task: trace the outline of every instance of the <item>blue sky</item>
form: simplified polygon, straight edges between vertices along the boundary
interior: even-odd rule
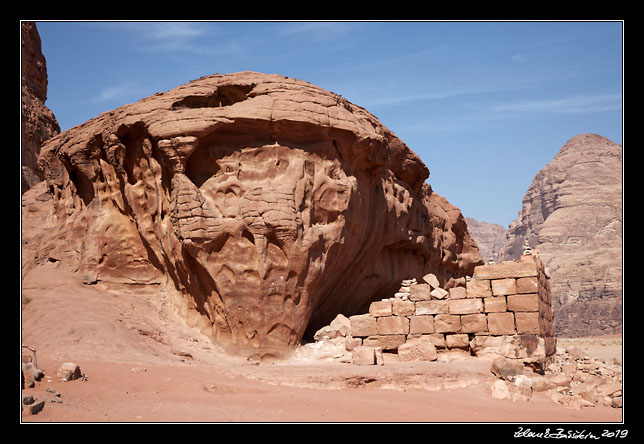
[[[324,21],[302,22],[127,22],[37,22],[48,71],[48,107],[54,112],[63,130],[82,123],[104,112],[206,75],[247,70],[281,74],[314,83],[368,109],[422,158],[430,171],[429,184],[469,217],[506,226],[517,216],[524,194],[537,172],[548,164],[567,140],[580,133],[598,133],[621,145],[622,141],[623,23],[610,21],[576,22],[456,22]]]

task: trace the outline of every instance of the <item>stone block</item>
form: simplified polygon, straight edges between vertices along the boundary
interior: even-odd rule
[[[430,291],[431,293],[431,288],[429,284],[418,284],[412,286],[409,298],[412,301],[426,301],[431,299]]]
[[[534,312],[518,312],[513,315],[515,315],[517,334],[539,334],[539,318],[538,313]]]
[[[404,316],[413,315],[415,311],[415,305],[413,301],[405,300],[395,299],[392,304],[392,311],[393,315],[398,316]]]
[[[352,351],[352,359],[351,363],[355,365],[376,365],[376,348],[367,346],[357,346]]]
[[[449,293],[449,292],[441,288],[434,288],[430,293],[431,297],[434,299],[438,299],[440,300],[445,298]]]
[[[411,334],[407,336],[407,341],[414,339],[419,339],[425,341],[431,342],[436,348],[446,348],[445,334],[440,333],[434,333],[430,334]]]
[[[537,293],[539,286],[538,277],[525,277],[516,279],[516,285],[517,293]]]
[[[483,299],[484,303],[484,312],[488,313],[495,312],[503,312],[507,311],[506,299],[504,295],[499,297],[489,297]]]
[[[507,296],[507,307],[509,311],[520,312],[539,312],[539,301],[537,293],[533,293],[529,294],[511,295]]]
[[[478,298],[491,297],[492,295],[490,283],[490,280],[482,280],[472,279],[466,283],[466,290],[468,298]]]
[[[480,333],[488,331],[487,321],[487,317],[481,313],[476,314],[469,314],[461,316],[461,330],[465,333]]]
[[[426,315],[445,314],[449,312],[449,306],[447,300],[442,301],[436,300],[430,301],[419,301],[415,303],[415,315]]]
[[[473,280],[486,279],[502,279],[509,278],[530,277],[538,275],[538,270],[534,261],[516,262],[509,261],[497,264],[483,265],[475,267],[472,281]]]
[[[380,347],[384,351],[397,350],[400,345],[406,342],[406,335],[375,335],[367,337],[363,341],[363,346],[376,347]]]
[[[392,307],[392,302],[388,300],[383,301],[376,301],[371,303],[369,309],[369,314],[375,317],[390,316],[393,314]]]
[[[511,335],[515,333],[514,314],[511,312],[504,312],[502,313],[491,313],[487,314],[488,326],[488,330],[490,334],[495,335]]]
[[[445,337],[448,350],[456,348],[469,350],[469,336],[466,334],[450,334]]]
[[[452,333],[459,332],[461,328],[461,323],[460,316],[456,315],[446,314],[439,314],[435,316],[435,331],[438,333]]]
[[[363,315],[355,315],[350,317],[351,331],[351,336],[356,337],[364,337],[373,335],[377,334],[376,318],[371,316],[368,313]]]
[[[449,313],[452,314],[464,314],[483,313],[483,304],[482,299],[478,298],[469,298],[465,299],[450,300],[448,301]]]
[[[392,316],[388,317],[383,317],[377,318],[377,322],[376,324],[377,330],[376,335],[396,335],[400,334],[405,335],[409,333],[409,318],[402,316]]]
[[[409,334],[429,334],[435,332],[434,316],[428,315],[423,316],[414,316],[410,317]]]
[[[439,282],[437,278],[434,274],[430,273],[423,277],[423,280],[429,284],[432,288],[437,288],[440,286]]]
[[[492,294],[493,296],[497,296],[508,295],[517,293],[516,286],[516,280],[512,278],[508,278],[506,279],[501,279],[491,280]]]
[[[449,289],[449,298],[453,300],[456,299],[463,299],[467,297],[467,291],[465,287],[454,287]]]
[[[433,361],[437,359],[436,347],[430,342],[419,339],[413,339],[399,346],[398,351],[399,361]]]

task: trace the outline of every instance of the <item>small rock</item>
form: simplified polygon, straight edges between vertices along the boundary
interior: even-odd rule
[[[30,405],[34,403],[35,402],[35,398],[32,395],[28,394],[23,394],[22,399],[23,406],[24,405]]]
[[[61,394],[51,387],[47,387],[46,390],[48,392],[53,394],[54,396],[59,397],[61,396]]]
[[[439,288],[440,284],[437,278],[434,274],[430,273],[423,277],[423,280],[429,284],[433,288]]]
[[[24,406],[24,412],[31,415],[35,415],[39,413],[39,412],[43,410],[45,403],[44,399],[40,401],[37,401],[31,404],[27,405]]]
[[[314,340],[319,341],[325,339],[333,339],[339,337],[345,337],[351,335],[351,321],[342,314],[338,314],[334,320],[327,326],[323,327],[317,331],[314,335]]]
[[[437,352],[435,347],[431,342],[418,339],[413,339],[406,342],[398,347],[398,357],[400,361],[433,361],[437,360]]]
[[[345,342],[345,349],[348,351],[353,351],[354,348],[362,345],[362,338],[358,338],[348,337]]]
[[[554,402],[559,404],[567,408],[573,409],[580,410],[582,406],[582,401],[583,401],[581,397],[577,395],[569,395],[555,391],[551,394],[551,398]]]
[[[376,365],[376,347],[360,346],[356,346],[352,351],[352,359],[351,363],[355,365]]]
[[[531,380],[526,376],[522,374],[516,376],[514,380],[514,384],[515,390],[512,396],[513,400],[520,400],[527,401],[531,399],[533,390]]]
[[[621,396],[617,396],[617,397],[612,398],[611,405],[611,407],[616,408],[622,408],[622,398]]]
[[[589,358],[588,354],[582,350],[578,348],[574,347],[571,347],[566,350],[569,355],[570,355],[572,359],[577,360],[584,360],[585,358]]]
[[[496,380],[491,386],[492,396],[497,399],[506,399],[510,397],[510,391],[505,381],[501,380]]]
[[[508,359],[502,357],[498,357],[492,361],[492,364],[490,369],[493,374],[499,378],[508,380],[513,381],[515,376],[523,374],[524,365],[521,361],[517,361]]]
[[[384,365],[384,356],[381,348],[379,347],[377,347],[375,351],[376,365]]]
[[[430,292],[430,295],[435,299],[444,299],[449,293],[449,292],[441,288],[436,288]]]
[[[74,363],[64,363],[58,371],[57,376],[60,381],[69,381],[78,379],[82,377],[81,371],[78,365]]]

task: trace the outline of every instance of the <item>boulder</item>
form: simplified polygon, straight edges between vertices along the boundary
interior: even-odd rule
[[[351,323],[349,319],[342,314],[338,314],[328,327],[326,326],[317,331],[314,335],[314,339],[317,341],[324,339],[332,339],[338,337],[346,337],[351,335]]]
[[[437,352],[435,346],[429,341],[418,339],[413,339],[406,342],[398,347],[398,356],[400,361],[435,361],[437,358]]]
[[[304,81],[273,74],[242,72],[225,75],[215,74],[112,110],[49,139],[42,147],[38,162],[45,174],[55,228],[43,249],[76,269],[84,282],[118,288],[140,289],[150,286],[163,290],[190,326],[196,327],[228,352],[243,355],[284,356],[340,313],[364,313],[370,302],[391,296],[402,280],[431,273],[440,281],[471,275],[482,260],[461,213],[426,182],[430,172],[420,158],[372,114],[342,97]]]
[[[382,350],[376,347],[362,346],[356,346],[352,351],[352,358],[351,363],[355,365],[382,365]],[[380,357],[377,356],[380,354]]]
[[[532,383],[531,379],[526,376],[522,374],[518,374],[514,379],[514,390],[512,394],[513,400],[518,400],[527,401],[531,399],[533,391]]]
[[[77,364],[73,363],[63,363],[57,372],[57,376],[60,381],[70,381],[80,379],[82,375],[80,368]]]
[[[514,380],[516,376],[523,374],[524,369],[524,365],[521,361],[504,358],[500,357],[493,360],[490,369],[492,373],[496,376],[501,379],[508,380]]]
[[[21,363],[22,374],[24,378],[24,382],[29,386],[33,386],[34,381],[40,381],[44,375],[44,372],[40,369],[36,367],[33,363],[29,362]]]
[[[504,380],[498,380],[491,384],[491,393],[494,398],[503,400],[504,399],[509,399],[511,396],[510,390],[507,384]]]
[[[24,412],[30,415],[35,415],[39,413],[43,410],[45,404],[45,400],[34,400],[33,402],[29,404],[25,404],[23,403],[22,407]]]

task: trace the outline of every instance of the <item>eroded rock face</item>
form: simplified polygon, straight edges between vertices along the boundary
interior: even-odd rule
[[[483,259],[486,263],[491,259],[497,262],[499,252],[504,246],[506,239],[506,231],[504,227],[500,225],[476,220],[476,219],[465,217],[469,232],[476,242],[478,246]]]
[[[517,259],[523,250],[523,243],[526,238],[531,248],[538,250],[540,257],[549,270],[557,336],[585,336],[621,332],[622,322],[622,147],[601,136],[593,134],[583,134],[570,139],[548,165],[538,172],[523,199],[523,206],[518,218],[510,224],[507,241],[500,255],[502,260]]]
[[[433,272],[443,281],[472,273],[482,259],[459,210],[433,191],[425,181],[429,172],[417,155],[367,111],[334,94],[305,82],[277,75],[245,72],[208,76],[101,115],[50,140],[44,145],[40,159],[53,199],[55,226],[60,227],[43,246],[39,258],[75,263],[87,283],[164,289],[177,295],[174,301],[189,321],[229,350],[246,355],[280,355],[341,313],[348,315],[366,311],[370,301],[393,295],[400,280]]]
[[[37,159],[42,143],[60,132],[59,124],[51,111],[45,104],[47,97],[47,74],[46,61],[41,50],[41,42],[36,25],[32,22],[21,22],[21,81],[22,115],[21,121],[22,131],[21,139],[22,151],[22,174],[21,184],[23,193],[36,184],[44,179],[43,173],[38,166]]]

